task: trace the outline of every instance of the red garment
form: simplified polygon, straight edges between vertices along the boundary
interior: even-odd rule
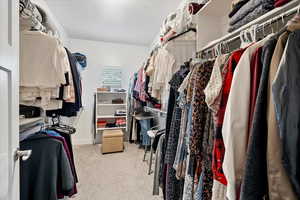
[[[251,77],[250,96],[250,100],[249,117],[248,132],[248,136],[250,136],[251,130],[252,127],[251,127],[255,110],[256,101],[259,87],[261,74],[262,72],[262,60],[261,62],[262,47],[261,47],[256,50],[251,59],[250,67],[251,73]]]
[[[222,165],[224,160],[225,150],[224,143],[222,135],[222,127],[226,108],[231,86],[234,71],[245,49],[241,49],[234,52],[233,52],[228,61],[227,65],[225,67],[228,69],[223,82],[223,87],[221,95],[221,99],[220,108],[217,114],[217,120],[215,137],[214,141],[213,154],[212,168],[213,168],[214,179],[225,185],[227,185],[227,181],[223,171]]]
[[[291,1],[289,0],[275,0],[275,7],[279,7],[282,6],[287,3]]]
[[[196,15],[198,12],[205,4],[200,4],[192,2],[193,3],[189,3],[189,7],[188,10],[189,8],[189,13],[193,15]]]

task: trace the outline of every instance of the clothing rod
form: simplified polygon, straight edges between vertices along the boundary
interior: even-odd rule
[[[147,106],[143,108],[146,110],[144,111],[148,112],[157,113],[163,116],[167,115],[167,112],[165,112],[161,110],[154,108],[152,108]]]
[[[185,34],[190,32],[191,31],[196,32],[198,31],[194,28],[189,28],[188,30],[184,31],[183,32],[169,38],[166,43],[167,43]]]
[[[292,15],[293,14],[297,13],[300,7],[299,6],[299,0],[295,0],[297,1],[293,1],[286,5],[284,8],[273,11],[273,13],[271,13],[271,15],[278,15],[274,17],[265,21],[265,18],[269,18],[270,16],[270,14],[262,17],[255,20],[244,27],[233,32],[213,42],[202,49],[197,53],[199,54],[200,52],[200,54],[212,48],[218,44],[223,42],[226,41],[232,41],[239,38],[240,33],[248,29],[252,26],[261,22],[264,22],[258,26],[258,27],[268,25],[273,23],[271,22],[275,22],[278,20],[282,19],[282,17],[287,17]],[[292,6],[297,6],[286,11],[282,14],[280,14],[282,10],[283,10]]]

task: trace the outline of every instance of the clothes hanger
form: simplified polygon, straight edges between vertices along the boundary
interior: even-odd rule
[[[77,130],[73,127],[67,125],[61,124],[60,117],[58,114],[57,116],[53,116],[52,119],[52,125],[47,129],[53,130],[57,130],[58,132],[62,132],[68,134],[74,134],[76,131]],[[56,119],[57,121],[54,120]]]
[[[222,53],[222,43],[220,42],[217,47],[218,47],[218,53],[217,57],[219,57]]]
[[[215,53],[214,57],[217,57],[219,53],[218,50],[218,43],[215,47]]]
[[[263,38],[266,37],[265,30],[265,24],[263,24],[262,27],[263,34]]]
[[[276,20],[276,30],[278,33],[279,29],[279,20]]]
[[[258,25],[253,25],[253,27],[252,25],[250,29],[250,33],[252,41],[252,42],[256,42],[257,41],[256,32],[257,34],[257,29]]]
[[[230,52],[230,48],[228,42],[226,40],[224,43],[226,49],[226,53],[229,53]]]
[[[270,20],[271,33],[274,34],[274,29],[272,25],[273,20],[272,22],[273,19]]]
[[[285,24],[285,21],[283,13],[281,16],[282,23]]]
[[[252,30],[248,29],[244,32],[245,34],[245,36],[248,44],[250,44],[252,41],[251,35],[251,31]]]
[[[240,33],[241,49],[242,48],[244,48],[246,46],[244,38],[244,34],[242,30]]]

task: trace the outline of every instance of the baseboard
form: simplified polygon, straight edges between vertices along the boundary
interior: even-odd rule
[[[83,145],[92,144],[94,143],[90,140],[92,139],[78,139],[80,140],[73,139],[72,141],[73,145]]]

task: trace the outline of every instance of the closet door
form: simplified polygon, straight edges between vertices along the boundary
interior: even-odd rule
[[[19,145],[19,122],[18,113],[19,101],[18,97],[19,79],[18,62],[19,46],[19,18],[18,14],[19,4],[18,0],[0,0],[0,76],[0,150],[0,200],[19,200],[19,161],[16,160],[17,156],[15,156]]]

